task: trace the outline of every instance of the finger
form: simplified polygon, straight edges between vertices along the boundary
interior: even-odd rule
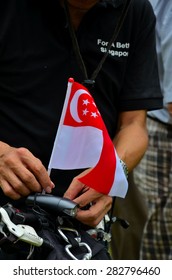
[[[28,196],[32,191],[37,192],[41,191],[41,186],[38,184],[37,188],[33,188],[33,186],[29,184],[26,183],[26,181],[23,181],[14,174],[12,174],[8,179],[7,181],[9,185],[13,188],[13,190],[20,194],[22,196]]]
[[[31,191],[39,191],[43,188],[53,188],[54,186],[45,168],[42,164],[40,160],[33,156],[33,154],[28,150],[24,148],[20,148],[13,150],[10,155],[6,156],[5,162],[7,167],[8,165],[10,168],[20,179]],[[14,156],[11,155],[13,152]]]
[[[79,181],[78,180],[76,177],[72,180],[72,182],[67,190],[64,195],[64,197],[72,200],[76,198],[83,190],[84,192],[85,185]]]
[[[8,166],[4,169],[3,174],[0,175],[4,177],[2,178],[7,181],[12,187],[15,190],[22,195],[27,195],[32,191],[38,192],[41,191],[42,188],[38,181],[37,181],[35,177],[25,166],[21,164],[20,160],[17,158],[16,157],[15,164],[11,161],[9,165],[5,165]]]
[[[32,153],[29,150],[21,148],[20,149],[19,153],[20,152],[22,160],[26,166],[28,170],[30,170],[33,175],[34,175],[36,179],[42,187],[42,188],[46,189],[47,188],[54,188],[54,185],[50,178],[50,177],[46,169],[42,163],[38,158],[34,157]]]
[[[103,196],[101,193],[99,193],[93,189],[91,188],[88,189],[75,199],[74,198],[74,202],[75,202],[80,205],[81,208],[89,204],[90,203],[94,202],[95,200]]]
[[[32,163],[31,169],[28,169],[31,171],[34,176],[34,177],[42,188],[46,190],[50,189],[52,190],[55,186],[53,182],[52,182],[48,173],[46,169],[42,164],[42,162],[38,159],[36,159],[34,163]]]
[[[92,210],[94,209],[91,209],[93,206],[88,210],[81,210],[77,212],[76,219],[83,223],[84,224],[88,225],[92,227],[96,227],[103,218],[107,212],[103,210],[103,211],[100,212],[102,213],[97,214]]]
[[[79,181],[79,177],[80,178],[90,172],[92,168],[91,168],[84,170],[84,171],[74,178],[73,179],[68,189],[64,195],[64,197],[68,198],[73,200],[75,198],[81,193],[85,191],[87,187],[86,188],[85,184],[84,184]]]
[[[6,190],[7,188],[7,193],[9,193],[11,188],[12,190],[13,188],[13,192],[15,192],[21,195],[22,196],[27,196],[30,192],[30,191],[26,185],[15,173],[10,167],[9,165],[5,165],[5,168],[1,169],[1,174],[0,178],[1,184],[4,188],[3,189],[6,193]],[[21,174],[24,174],[25,172],[25,170],[22,170],[23,167],[21,166]],[[17,163],[17,158],[16,161]],[[4,187],[6,186],[6,188]]]
[[[79,210],[77,213],[76,218],[83,223],[88,225],[94,227],[99,223],[108,212],[111,208],[112,204],[112,199],[109,197],[105,196],[105,197],[99,199],[87,210]]]
[[[9,185],[7,181],[1,181],[0,186],[0,187],[5,195],[10,198],[14,200],[17,200],[21,198],[21,195],[12,188],[13,187]]]
[[[38,181],[32,173],[27,169],[23,167],[21,167],[21,171],[19,175],[18,173],[19,178],[18,185],[13,183],[14,184],[13,187],[19,191],[19,189],[23,186],[31,192],[41,192],[42,188],[41,184]]]

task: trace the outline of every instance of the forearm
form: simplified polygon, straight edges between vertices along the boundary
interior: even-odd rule
[[[128,168],[129,172],[138,164],[145,152],[147,148],[148,142],[148,137],[146,125],[146,113],[141,115],[141,118],[132,119],[130,120],[125,124],[120,123],[118,133],[117,133],[115,138],[114,139],[114,144],[119,157],[125,162]]]

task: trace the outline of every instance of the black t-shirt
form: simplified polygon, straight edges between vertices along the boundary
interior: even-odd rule
[[[65,97],[68,77],[72,77],[79,82],[83,82],[84,77],[76,58],[73,48],[64,11],[57,0],[6,0],[0,2],[0,128],[0,140],[16,147],[26,147],[36,156],[40,158],[47,168]],[[147,0],[133,0],[122,28],[117,39],[113,44],[106,60],[96,80],[94,88],[90,90],[103,117],[111,138],[115,135],[119,111],[125,111],[143,109],[154,109],[162,107],[162,97],[160,92],[156,59],[154,34],[155,18],[151,6]],[[106,51],[107,45],[112,36],[119,15],[123,7],[123,0],[101,1],[85,15],[76,34],[81,53],[87,69],[89,77],[95,69]],[[67,187],[76,172],[70,171],[52,171],[52,179],[56,181],[56,191],[63,187]]]

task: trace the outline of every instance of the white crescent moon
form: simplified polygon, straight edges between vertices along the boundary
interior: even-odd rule
[[[78,101],[79,97],[83,94],[86,94],[90,96],[90,94],[86,91],[82,89],[78,90],[77,90],[74,95],[71,101],[70,106],[70,112],[73,118],[76,122],[80,123],[83,121],[79,118],[78,111]]]

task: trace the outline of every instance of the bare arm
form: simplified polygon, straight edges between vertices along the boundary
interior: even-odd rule
[[[144,154],[147,148],[148,142],[148,138],[146,124],[146,111],[142,110],[137,110],[139,111],[124,112],[120,114],[118,126],[118,131],[116,137],[114,138],[114,142],[118,155],[127,165],[130,172],[138,163]]]
[[[127,165],[130,172],[136,164],[137,164],[143,155],[147,147],[148,141],[146,126],[146,111],[134,111],[132,112],[125,112],[120,114],[119,123],[119,128],[116,136],[114,142],[117,152],[120,157]],[[76,201],[79,205],[84,206],[91,202],[93,203],[89,210],[82,210],[78,211],[77,218],[80,221],[91,226],[94,226],[98,224],[106,213],[110,210],[112,203],[112,198],[106,195],[103,195],[90,188],[87,189],[83,184],[78,181],[76,176],[72,182],[67,191],[65,196]],[[79,197],[78,194],[82,191],[84,192]],[[84,172],[88,172],[88,170]]]

